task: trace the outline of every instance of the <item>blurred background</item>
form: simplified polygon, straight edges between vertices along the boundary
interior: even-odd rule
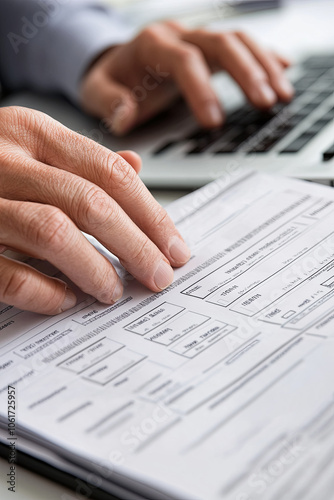
[[[204,26],[214,30],[244,30],[256,40],[269,48],[279,51],[294,60],[298,60],[306,54],[329,50],[333,48],[334,36],[333,24],[334,14],[334,0],[166,0],[102,0],[107,4],[113,6],[138,30],[150,23],[167,19],[174,19],[189,27]]]
[[[173,18],[189,25],[194,25],[207,23],[218,18],[225,18],[234,16],[244,12],[264,10],[278,7],[282,4],[282,0],[167,0],[103,0],[108,4],[115,6],[122,12],[137,26],[141,26],[157,20],[163,20],[169,18]]]

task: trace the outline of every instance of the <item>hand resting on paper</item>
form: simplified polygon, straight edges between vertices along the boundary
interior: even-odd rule
[[[157,292],[167,287],[173,280],[173,267],[182,266],[190,257],[190,252],[164,209],[157,203],[143,184],[137,174],[141,166],[141,160],[135,153],[128,151],[117,154],[66,128],[46,115],[36,111],[17,107],[0,108],[0,301],[23,309],[46,314],[57,314],[75,305],[76,297],[64,282],[49,277],[21,262],[11,259],[2,252],[9,248],[51,262],[81,289],[106,304],[115,303],[123,294],[122,284],[112,264],[96,250],[82,234],[81,230],[94,236],[113,253],[117,256],[128,271],[151,290]]]

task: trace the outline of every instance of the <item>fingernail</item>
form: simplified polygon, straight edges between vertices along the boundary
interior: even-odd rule
[[[119,279],[116,284],[115,288],[113,292],[112,301],[115,302],[116,302],[122,297],[123,293],[123,286],[121,281]]]
[[[63,312],[68,310],[75,306],[77,302],[77,299],[75,294],[68,288],[66,288],[66,292],[65,299],[61,307],[61,311]]]
[[[280,87],[281,89],[287,97],[291,98],[294,94],[294,89],[290,82],[286,79],[285,78],[280,81]]]
[[[265,82],[260,82],[257,88],[256,94],[256,101],[257,101],[259,105],[267,106],[271,106],[272,105],[276,102],[277,98],[276,94],[275,93],[271,87]]]
[[[209,118],[212,126],[218,126],[222,124],[223,120],[223,114],[220,106],[216,103],[209,103],[206,108],[207,115]]]
[[[173,274],[174,276],[173,270],[169,264],[162,260],[159,265],[159,266],[156,271],[154,276],[154,280],[155,284],[158,289],[162,290],[166,288],[172,283],[173,279]]]
[[[178,237],[176,236],[172,238],[169,248],[169,252],[171,257],[175,263],[179,264],[183,264],[187,262],[190,258],[191,254],[190,250],[184,241],[183,241]]]

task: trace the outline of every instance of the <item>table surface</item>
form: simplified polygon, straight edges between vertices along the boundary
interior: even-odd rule
[[[1,500],[54,500],[79,500],[79,497],[72,491],[64,487],[42,477],[21,467],[16,467],[16,477],[17,475],[16,489],[15,494],[7,490],[6,476],[9,472],[9,466],[6,460],[0,458],[0,496]]]

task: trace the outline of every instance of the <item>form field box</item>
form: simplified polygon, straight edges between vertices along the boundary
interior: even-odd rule
[[[141,335],[144,335],[149,332],[165,323],[180,313],[185,310],[185,308],[177,305],[165,302],[143,315],[138,318],[124,327],[125,330]]]

